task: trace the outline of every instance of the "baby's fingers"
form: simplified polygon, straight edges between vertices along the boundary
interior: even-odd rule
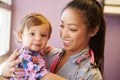
[[[19,49],[17,49],[17,50],[13,52],[9,58],[9,61],[14,61],[20,54]]]

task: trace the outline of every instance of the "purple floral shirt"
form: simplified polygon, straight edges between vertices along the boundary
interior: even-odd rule
[[[49,70],[48,70],[46,65],[45,56],[44,56],[40,53],[38,53],[29,49],[28,47],[24,47],[20,48],[21,55],[17,58],[19,59],[22,59],[22,63],[16,66],[16,67],[23,68],[24,68],[25,73],[24,71],[24,73],[16,72],[14,73],[17,74],[24,74],[24,77],[22,79],[12,78],[9,80],[40,80],[40,78],[42,78],[45,74],[49,73]]]

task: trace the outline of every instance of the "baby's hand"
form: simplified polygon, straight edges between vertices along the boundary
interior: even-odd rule
[[[43,49],[42,52],[47,55],[52,49],[52,46],[45,46],[47,47]]]

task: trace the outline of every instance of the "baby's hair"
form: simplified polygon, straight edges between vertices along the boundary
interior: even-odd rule
[[[27,15],[21,20],[20,25],[20,29],[18,33],[21,33],[22,34],[26,26],[27,27],[28,31],[30,27],[44,24],[48,24],[49,26],[49,36],[48,37],[49,39],[52,31],[51,25],[47,18],[41,14],[37,13],[32,13]],[[20,42],[19,40],[18,42]]]
[[[24,28],[27,27],[28,29],[32,26],[34,26],[44,24],[48,24],[50,28],[49,35],[50,33],[49,37],[50,37],[52,30],[51,25],[47,18],[42,15],[43,14],[36,13],[33,13],[26,15],[22,20],[20,24],[21,30],[20,28],[19,32],[23,32]]]

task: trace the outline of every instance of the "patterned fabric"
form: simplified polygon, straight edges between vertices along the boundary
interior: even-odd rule
[[[14,73],[17,74],[24,74],[25,75],[22,79],[12,78],[9,80],[40,80],[40,78],[42,78],[45,74],[49,73],[49,71],[46,66],[46,63],[45,58],[42,54],[41,56],[41,53],[36,53],[35,51],[31,51],[28,47],[23,47],[20,49],[21,55],[17,58],[22,59],[22,63],[16,66],[16,67],[23,68],[24,68],[25,72],[24,73],[16,72]]]

